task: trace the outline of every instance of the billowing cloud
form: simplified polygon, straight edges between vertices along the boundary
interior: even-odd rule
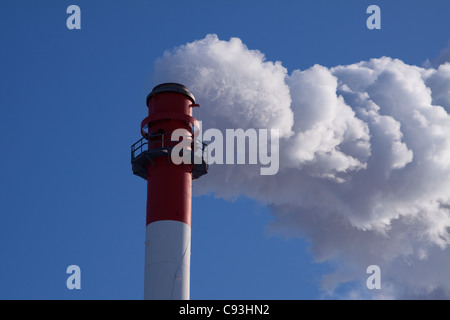
[[[265,61],[265,57],[261,52],[248,49],[239,38],[233,38],[228,41],[220,41],[216,35],[208,35],[205,39],[187,44],[176,49],[172,52],[167,51],[156,63],[155,79],[158,83],[176,81],[185,85],[192,91],[204,107],[201,111],[206,126],[220,129],[229,128],[280,128],[282,136],[290,136],[293,123],[293,115],[290,109],[291,100],[289,88],[284,80],[288,71],[278,62]]]
[[[232,129],[264,128],[280,130],[280,170],[275,176],[261,176],[255,165],[211,165],[211,173],[195,183],[194,189],[197,194],[212,193],[227,200],[243,195],[269,205],[275,220],[267,227],[274,233],[307,238],[311,244],[311,251],[318,262],[328,261],[335,264],[336,272],[324,277],[322,284],[325,296],[333,296],[340,284],[349,282],[355,284],[341,297],[410,298],[450,298],[450,279],[447,268],[450,262],[450,110],[450,63],[443,61],[435,68],[423,68],[386,57],[330,68],[318,65],[305,70],[294,70],[289,74],[280,62],[268,62],[260,51],[248,49],[237,37],[225,42],[212,35],[166,52],[155,63],[155,83],[178,82],[187,86],[195,95],[201,106],[201,118],[205,128]],[[373,264],[380,265],[383,276],[383,288],[373,293],[365,287],[366,267]]]

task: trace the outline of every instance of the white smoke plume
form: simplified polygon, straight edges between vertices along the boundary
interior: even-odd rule
[[[441,60],[436,67],[424,68],[406,64],[400,60],[386,57],[330,68],[316,65],[306,70],[295,70],[290,73],[278,62],[267,61],[261,52],[248,49],[237,37],[224,42],[215,35],[208,35],[204,39],[183,45],[167,52],[155,62],[155,83],[178,82],[187,86],[201,105],[201,119],[206,128],[263,128],[280,130],[280,170],[275,176],[262,176],[254,165],[212,165],[209,174],[195,183],[194,189],[197,194],[211,193],[228,200],[243,195],[269,205],[275,219],[268,228],[273,232],[308,239],[311,243],[311,251],[317,262],[332,261],[337,271],[322,278],[323,297],[336,297],[333,292],[343,283],[357,283],[342,298],[450,298],[450,165],[450,63]],[[382,290],[370,291],[365,287],[366,267],[373,264],[380,265],[382,272]],[[446,50],[439,59],[444,59]]]

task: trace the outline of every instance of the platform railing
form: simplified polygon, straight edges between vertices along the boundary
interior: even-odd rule
[[[136,142],[131,146],[131,163],[144,152],[148,150],[153,150],[164,149],[170,151],[181,142],[164,139],[169,136],[162,133],[157,133],[155,134],[151,134],[146,137],[142,138]],[[208,163],[208,159],[207,144],[197,139],[195,139],[191,144],[191,149],[193,153],[192,158],[196,155],[201,156],[203,162]],[[185,139],[192,139],[192,136],[184,136]]]

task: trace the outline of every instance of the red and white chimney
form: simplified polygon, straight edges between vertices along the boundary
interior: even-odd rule
[[[192,149],[199,147],[203,149],[203,144],[195,146],[194,135],[194,128],[199,126],[198,121],[192,117],[192,107],[198,107],[193,96],[185,86],[175,83],[165,83],[154,87],[152,91],[147,97],[148,117],[141,122],[141,131],[143,138],[134,144],[131,151],[133,173],[147,180],[147,205],[146,228],[144,294],[144,300],[185,300],[190,298],[190,268],[192,180],[198,178],[207,173],[208,167],[202,153],[201,160],[194,161],[193,153],[191,163],[174,164],[171,159],[172,150],[180,141],[171,141],[172,132],[178,129],[183,129],[192,141]]]

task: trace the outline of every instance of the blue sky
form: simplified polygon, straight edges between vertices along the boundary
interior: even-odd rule
[[[261,50],[270,61],[281,61],[288,70],[305,69],[317,64],[328,67],[386,56],[402,59],[405,63],[418,65],[439,55],[450,37],[450,3],[444,0],[420,1],[196,1],[79,1],[4,1],[0,3],[0,189],[0,299],[141,299],[143,295],[146,183],[131,173],[129,148],[139,137],[139,124],[146,115],[145,97],[156,84],[152,82],[153,62],[166,51],[214,32],[223,40],[238,36],[250,49]],[[193,198],[191,277],[191,299],[318,299],[323,296],[320,287],[321,276],[332,269],[332,265],[314,263],[305,240],[270,234],[266,227],[272,218],[270,209],[243,197],[231,202],[208,196]],[[366,29],[366,8],[371,4],[380,5],[382,15],[382,30]],[[73,264],[81,267],[82,290],[67,290],[66,285],[66,267]],[[81,30],[68,30],[66,8],[74,3],[81,8]]]

